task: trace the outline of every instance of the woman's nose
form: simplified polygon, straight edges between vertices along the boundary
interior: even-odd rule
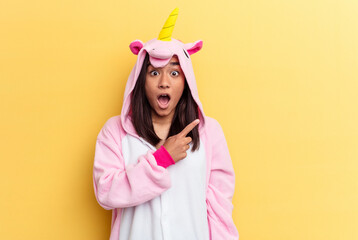
[[[159,86],[161,88],[165,88],[169,87],[169,77],[165,74],[163,74],[160,79]]]

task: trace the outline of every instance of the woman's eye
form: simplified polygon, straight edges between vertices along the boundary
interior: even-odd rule
[[[153,76],[154,75],[154,76],[158,75],[158,72],[155,70],[154,70],[149,73]],[[155,72],[157,74],[154,74]]]
[[[173,76],[178,76],[179,74],[179,72],[178,71],[174,71],[171,73],[177,73]]]

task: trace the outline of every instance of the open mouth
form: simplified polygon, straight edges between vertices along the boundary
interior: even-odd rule
[[[157,100],[160,108],[164,109],[168,107],[170,100],[170,95],[168,94],[162,94],[158,96]]]

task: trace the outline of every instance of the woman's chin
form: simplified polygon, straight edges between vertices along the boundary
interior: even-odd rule
[[[172,113],[173,109],[170,108],[162,109],[158,107],[158,108],[155,109],[155,114],[160,117],[167,117]]]
[[[169,109],[164,109],[166,110],[161,109],[157,109],[159,110],[156,110],[156,114],[159,116],[164,117],[169,115],[170,113]]]

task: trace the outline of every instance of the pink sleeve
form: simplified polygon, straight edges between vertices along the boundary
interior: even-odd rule
[[[174,164],[175,164],[175,162],[171,156],[167,151],[163,145],[153,154],[156,160],[158,165],[163,167],[166,168],[171,165]]]
[[[210,239],[215,240],[239,240],[239,234],[233,221],[232,214],[233,207],[232,200],[235,188],[235,175],[226,140],[222,129],[219,123],[215,119],[213,125],[209,131],[208,137],[213,139],[212,145],[211,168],[206,200],[207,206],[207,213],[210,232]]]
[[[123,208],[138,205],[154,198],[162,193],[171,187],[171,180],[168,170],[158,165],[153,154],[154,150],[148,150],[146,154],[139,156],[137,164],[129,164],[125,166],[119,137],[115,138],[113,132],[104,126],[97,137],[94,161],[93,172],[93,180],[95,195],[98,202],[104,209],[108,210],[116,208]]]

